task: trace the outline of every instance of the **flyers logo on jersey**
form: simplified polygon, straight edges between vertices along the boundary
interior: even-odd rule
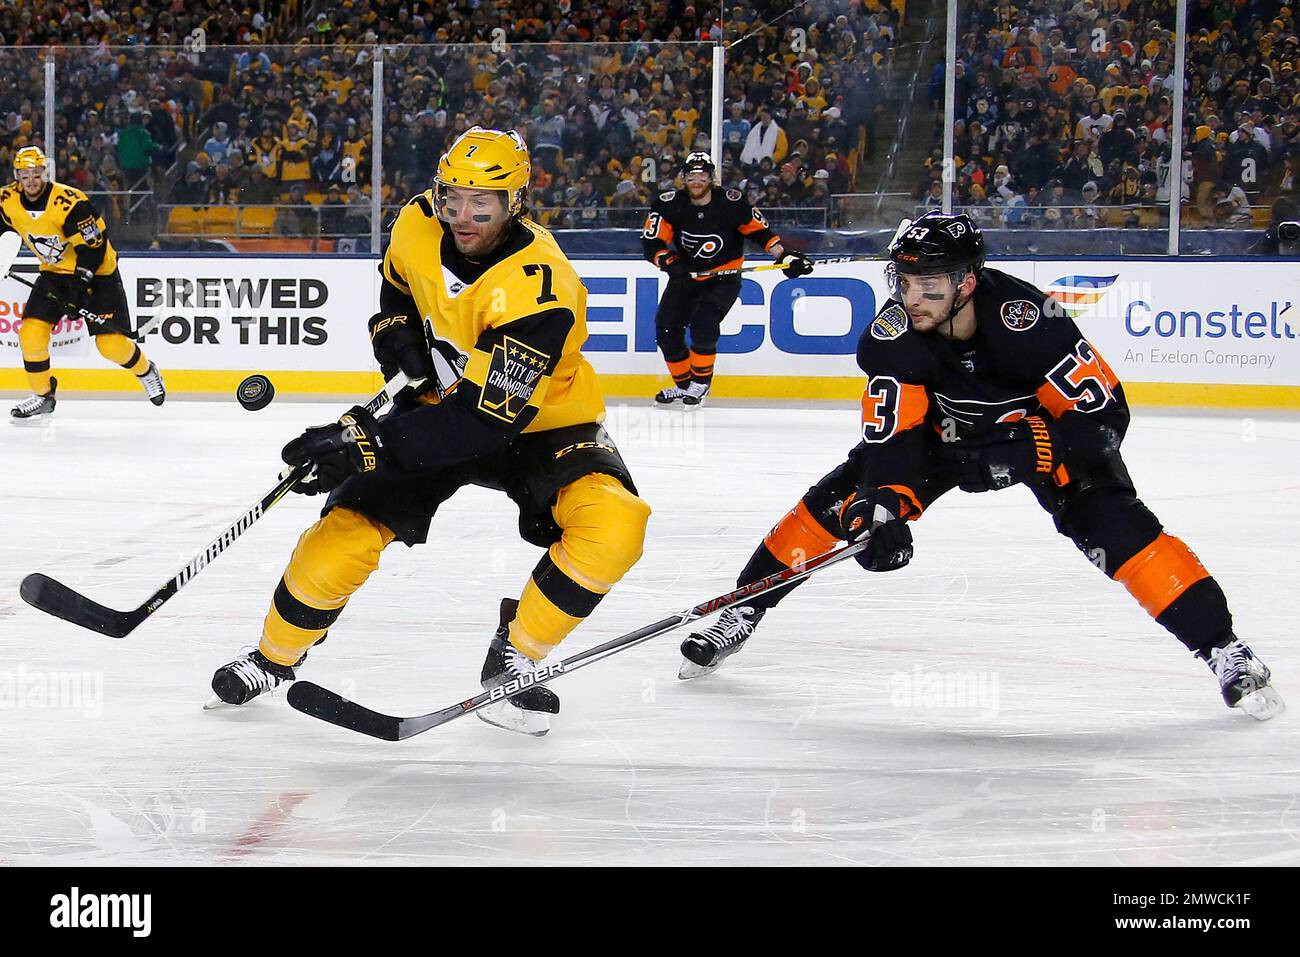
[[[678,243],[681,249],[690,256],[701,259],[709,259],[717,255],[723,244],[723,238],[716,234],[695,234],[688,232],[681,232],[678,238]]]
[[[1013,300],[1004,303],[1001,308],[1001,317],[1005,326],[1012,331],[1024,331],[1030,329],[1038,320],[1041,314],[1038,306],[1029,300]]]
[[[873,338],[884,340],[890,340],[907,331],[909,324],[905,310],[899,305],[895,304],[884,310],[873,322],[870,327],[870,333]]]
[[[550,361],[550,356],[506,335],[502,341],[493,347],[488,371],[478,404],[480,410],[506,422],[514,422],[530,400]]]

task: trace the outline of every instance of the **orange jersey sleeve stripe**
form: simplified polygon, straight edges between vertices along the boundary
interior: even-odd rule
[[[738,227],[740,233],[747,235],[769,228],[766,224],[751,218],[751,220],[743,224]]]
[[[772,555],[789,567],[830,551],[840,540],[823,528],[812,516],[804,502],[800,501],[765,537],[764,543]]]
[[[1158,617],[1190,586],[1210,575],[1189,547],[1179,539],[1162,532],[1153,542],[1122,565],[1115,574],[1114,579],[1120,582],[1153,618]]]

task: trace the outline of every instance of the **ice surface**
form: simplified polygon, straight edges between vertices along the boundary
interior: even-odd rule
[[[1065,541],[1025,491],[947,497],[916,527],[917,555],[909,569],[876,577],[842,565],[816,578],[766,618],[756,639],[712,678],[677,682],[679,631],[557,681],[564,709],[548,738],[524,738],[468,718],[399,744],[370,740],[292,712],[280,696],[243,709],[202,712],[212,670],[256,640],[267,604],[296,537],[313,519],[320,500],[285,500],[135,633],[117,642],[48,617],[19,601],[19,579],[39,569],[116,608],[133,608],[275,482],[279,447],[301,427],[337,416],[341,405],[280,402],[254,415],[226,403],[63,400],[46,428],[0,427],[0,864],[260,863],[1296,864],[1300,859],[1300,744],[1294,711],[1264,725],[1223,707],[1212,676]],[[726,590],[759,538],[856,440],[852,409],[711,408],[694,415],[614,407],[609,424],[654,511],[645,558],[562,648],[569,654]],[[1273,669],[1278,687],[1300,709],[1295,546],[1300,506],[1300,425],[1291,418],[1137,415],[1124,450],[1142,497],[1225,585],[1240,633]],[[307,677],[384,711],[415,714],[471,695],[501,596],[516,596],[541,552],[517,540],[514,507],[499,493],[466,488],[442,509],[427,547],[393,547],[305,670]]]

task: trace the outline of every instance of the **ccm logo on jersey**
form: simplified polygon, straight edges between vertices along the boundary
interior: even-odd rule
[[[905,310],[900,306],[896,304],[884,310],[873,322],[870,327],[870,333],[872,337],[881,340],[889,340],[895,338],[908,330],[909,326]]]
[[[532,396],[550,361],[550,356],[511,337],[507,336],[493,348],[488,372],[477,407],[488,414],[508,422],[513,422],[523,410]]]
[[[1001,308],[1001,317],[1005,326],[1012,331],[1024,331],[1030,329],[1038,320],[1041,314],[1039,307],[1029,300],[1012,300],[1003,304]]]
[[[714,257],[721,250],[723,243],[722,237],[715,234],[695,234],[688,232],[682,232],[677,239],[678,244],[685,253],[696,258],[707,259]]]

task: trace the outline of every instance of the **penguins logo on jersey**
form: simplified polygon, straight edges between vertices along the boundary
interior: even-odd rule
[[[1030,329],[1038,320],[1040,316],[1040,310],[1033,302],[1026,300],[1011,300],[1003,304],[1001,308],[1002,321],[1007,328],[1013,331],[1024,331]]]
[[[872,337],[881,340],[890,340],[906,332],[909,327],[906,311],[899,305],[895,304],[889,307],[876,318],[871,325],[870,332]]]
[[[677,239],[682,250],[690,256],[701,259],[710,259],[717,255],[723,245],[723,238],[716,234],[695,234],[687,232],[682,232]]]
[[[30,235],[28,240],[35,254],[46,264],[56,264],[62,259],[67,248],[67,243],[57,236],[44,236]]]

